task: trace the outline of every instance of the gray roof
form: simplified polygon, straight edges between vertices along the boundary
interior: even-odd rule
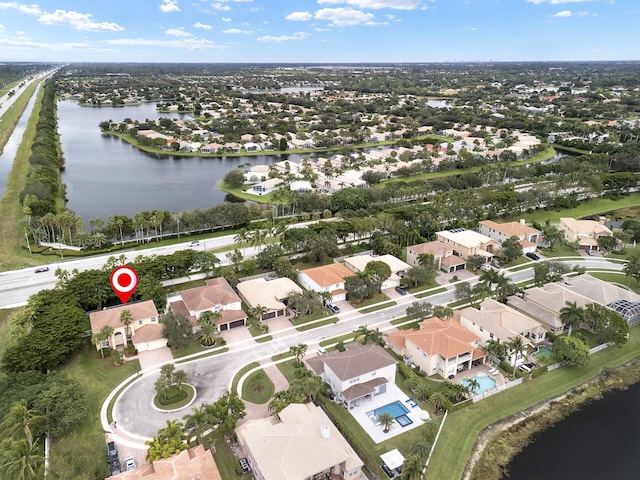
[[[347,346],[347,350],[343,352],[335,351],[328,354],[316,357],[322,364],[323,368],[318,371],[315,367],[319,367],[316,361],[312,362],[308,362],[310,367],[318,374],[326,368],[330,369],[339,379],[343,381],[395,364],[396,360],[380,346],[376,344],[371,344],[363,345],[359,343],[354,343]]]

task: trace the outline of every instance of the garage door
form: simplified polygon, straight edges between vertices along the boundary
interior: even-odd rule
[[[137,351],[146,351],[153,350],[167,346],[167,340],[163,338],[162,339],[154,340],[147,342],[143,342],[136,345]]]
[[[229,323],[229,328],[231,328],[240,327],[245,325],[244,320],[237,320]]]

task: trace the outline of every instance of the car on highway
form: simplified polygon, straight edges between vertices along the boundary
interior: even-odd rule
[[[40,273],[49,271],[49,267],[44,266],[42,267],[38,267],[35,269],[35,273]]]
[[[196,247],[200,245],[200,242],[197,240],[190,242],[189,247]]]

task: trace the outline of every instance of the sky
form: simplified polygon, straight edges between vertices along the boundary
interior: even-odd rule
[[[46,0],[35,3],[0,0],[0,61],[95,62],[201,62],[267,63],[414,62],[640,60],[640,0],[215,0],[96,0],[90,1]]]

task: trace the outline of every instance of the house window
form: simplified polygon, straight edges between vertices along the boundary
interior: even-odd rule
[[[483,332],[484,331],[482,327],[479,327],[480,332]]]
[[[138,320],[138,324],[140,327],[143,323],[143,320]]]
[[[494,334],[492,333],[490,333],[490,338],[493,339],[494,338]]]
[[[104,348],[108,348],[110,346],[109,341],[110,340],[105,340],[107,341],[102,342],[101,347]]]
[[[373,371],[371,375],[371,376],[375,376],[376,375],[376,371]]]
[[[157,317],[151,317],[151,322],[155,322],[157,321]]]

